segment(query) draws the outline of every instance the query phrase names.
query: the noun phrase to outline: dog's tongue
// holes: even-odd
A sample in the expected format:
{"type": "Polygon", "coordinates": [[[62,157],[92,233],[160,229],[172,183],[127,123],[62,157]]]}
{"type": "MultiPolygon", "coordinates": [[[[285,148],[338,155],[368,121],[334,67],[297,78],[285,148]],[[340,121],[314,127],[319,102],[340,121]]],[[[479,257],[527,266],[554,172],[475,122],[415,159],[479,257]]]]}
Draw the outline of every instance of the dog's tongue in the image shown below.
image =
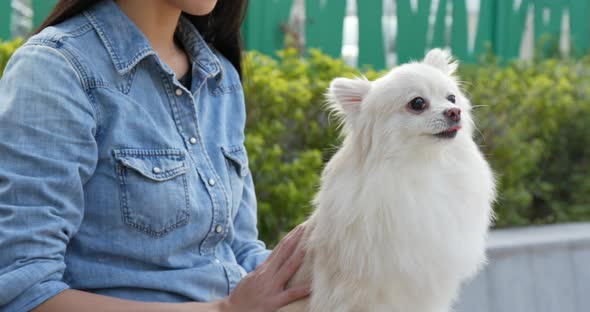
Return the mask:
{"type": "Polygon", "coordinates": [[[457,131],[461,129],[461,126],[460,125],[456,125],[456,126],[450,128],[445,131],[457,131]]]}

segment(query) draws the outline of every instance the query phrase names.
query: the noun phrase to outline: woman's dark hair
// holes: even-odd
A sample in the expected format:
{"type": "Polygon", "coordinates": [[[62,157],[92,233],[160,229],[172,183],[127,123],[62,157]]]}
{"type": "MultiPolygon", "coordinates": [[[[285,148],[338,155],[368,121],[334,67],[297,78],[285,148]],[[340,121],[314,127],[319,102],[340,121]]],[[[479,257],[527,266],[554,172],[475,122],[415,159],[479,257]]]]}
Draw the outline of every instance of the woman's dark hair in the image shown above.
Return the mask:
{"type": "MultiPolygon", "coordinates": [[[[240,27],[245,15],[248,0],[219,0],[214,9],[210,14],[203,16],[196,16],[183,13],[195,26],[206,41],[211,44],[231,62],[241,76],[242,47],[240,35],[240,27]]],[[[60,0],[47,17],[37,29],[35,33],[40,32],[43,28],[57,24],[80,13],[91,6],[103,0],[60,0]]]]}

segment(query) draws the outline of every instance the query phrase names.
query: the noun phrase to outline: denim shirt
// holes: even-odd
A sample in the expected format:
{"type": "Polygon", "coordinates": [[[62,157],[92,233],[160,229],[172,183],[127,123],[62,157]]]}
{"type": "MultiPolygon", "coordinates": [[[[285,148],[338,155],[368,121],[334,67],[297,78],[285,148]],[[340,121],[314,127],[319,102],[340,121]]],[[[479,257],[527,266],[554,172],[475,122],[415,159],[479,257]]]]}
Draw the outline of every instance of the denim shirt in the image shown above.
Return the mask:
{"type": "Polygon", "coordinates": [[[204,41],[190,22],[182,16],[177,29],[177,36],[190,58],[192,81],[190,91],[178,82],[173,72],[161,61],[144,36],[111,0],[107,0],[29,39],[11,58],[0,81],[0,311],[27,311],[67,288],[133,300],[173,302],[214,300],[228,295],[244,275],[251,271],[267,257],[269,252],[257,237],[255,195],[244,144],[245,106],[239,75],[231,63],[204,41]]]}

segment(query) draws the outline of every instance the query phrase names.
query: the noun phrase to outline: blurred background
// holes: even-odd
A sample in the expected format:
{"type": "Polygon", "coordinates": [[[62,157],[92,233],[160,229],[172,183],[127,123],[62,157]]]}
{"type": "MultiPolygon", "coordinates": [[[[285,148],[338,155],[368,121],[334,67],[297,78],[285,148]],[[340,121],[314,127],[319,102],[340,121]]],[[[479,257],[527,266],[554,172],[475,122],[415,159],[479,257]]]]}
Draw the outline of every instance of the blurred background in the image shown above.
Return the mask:
{"type": "MultiPolygon", "coordinates": [[[[447,47],[462,63],[459,74],[466,95],[471,99],[478,125],[476,140],[497,174],[500,195],[495,206],[497,217],[488,244],[489,263],[476,278],[465,286],[455,308],[458,312],[573,312],[590,311],[590,198],[590,17],[590,0],[250,0],[249,10],[242,28],[245,54],[243,86],[248,110],[246,140],[251,170],[257,188],[260,236],[271,248],[285,232],[304,220],[312,208],[309,202],[316,192],[322,167],[340,144],[337,128],[323,108],[323,95],[331,79],[340,76],[364,75],[373,80],[398,64],[421,58],[432,47],[447,47]]],[[[48,13],[56,0],[0,0],[0,72],[13,52],[48,13]]]]}

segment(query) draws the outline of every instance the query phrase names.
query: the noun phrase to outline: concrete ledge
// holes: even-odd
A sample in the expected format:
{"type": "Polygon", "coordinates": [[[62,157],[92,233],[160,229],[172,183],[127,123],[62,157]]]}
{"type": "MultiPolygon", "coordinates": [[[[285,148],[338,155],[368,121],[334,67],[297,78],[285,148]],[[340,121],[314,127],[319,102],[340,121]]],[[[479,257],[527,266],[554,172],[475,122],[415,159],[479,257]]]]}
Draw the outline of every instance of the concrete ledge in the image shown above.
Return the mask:
{"type": "Polygon", "coordinates": [[[590,223],[572,223],[496,230],[492,231],[488,241],[488,253],[489,263],[477,277],[465,285],[455,308],[457,312],[590,312],[590,223]]]}
{"type": "Polygon", "coordinates": [[[498,252],[514,249],[531,248],[540,248],[549,247],[557,245],[570,244],[590,244],[590,223],[570,223],[568,224],[561,224],[504,229],[496,230],[492,231],[488,241],[488,255],[498,252]]]}

